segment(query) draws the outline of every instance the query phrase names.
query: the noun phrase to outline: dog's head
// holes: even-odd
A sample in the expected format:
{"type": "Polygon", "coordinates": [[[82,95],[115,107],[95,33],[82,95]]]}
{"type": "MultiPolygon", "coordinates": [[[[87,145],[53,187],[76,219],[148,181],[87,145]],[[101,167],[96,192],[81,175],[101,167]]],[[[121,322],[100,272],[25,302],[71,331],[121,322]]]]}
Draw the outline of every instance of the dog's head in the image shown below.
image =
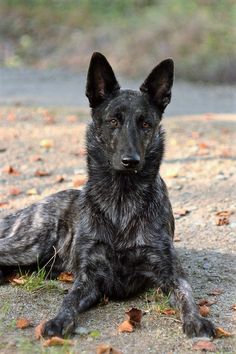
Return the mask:
{"type": "Polygon", "coordinates": [[[121,90],[113,71],[110,65],[104,56],[99,53],[93,53],[88,71],[86,92],[92,111],[92,116],[99,136],[105,147],[104,152],[109,162],[114,170],[128,173],[141,170],[145,163],[145,157],[147,149],[154,137],[162,117],[162,115],[171,98],[171,90],[173,83],[174,65],[172,59],[167,59],[158,64],[151,72],[140,88],[141,91],[121,90]]]}

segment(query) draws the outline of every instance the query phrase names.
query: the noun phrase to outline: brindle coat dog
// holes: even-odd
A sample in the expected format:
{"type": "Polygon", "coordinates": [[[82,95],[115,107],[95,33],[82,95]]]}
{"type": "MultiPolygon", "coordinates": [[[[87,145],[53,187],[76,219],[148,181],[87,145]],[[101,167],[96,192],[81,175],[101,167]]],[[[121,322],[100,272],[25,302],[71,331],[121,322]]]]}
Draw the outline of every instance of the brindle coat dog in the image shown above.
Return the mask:
{"type": "Polygon", "coordinates": [[[98,302],[104,294],[110,298],[123,299],[150,287],[159,287],[166,293],[171,293],[172,302],[180,309],[184,332],[189,336],[214,336],[215,330],[212,323],[199,315],[198,309],[194,301],[191,288],[178,261],[173,245],[174,221],[171,205],[169,201],[166,186],[159,173],[164,150],[164,133],[160,123],[165,107],[170,103],[173,80],[173,60],[167,59],[156,66],[141,86],[139,91],[121,90],[111,67],[105,57],[99,53],[93,53],[88,73],[86,94],[92,109],[92,121],[87,130],[87,149],[88,181],[83,190],[67,190],[54,194],[39,202],[6,217],[0,221],[0,265],[2,277],[8,266],[44,265],[51,259],[55,270],[65,270],[74,272],[75,281],[71,290],[65,297],[57,316],[44,325],[44,335],[51,336],[55,335],[62,336],[73,333],[79,314],[98,302]]]}

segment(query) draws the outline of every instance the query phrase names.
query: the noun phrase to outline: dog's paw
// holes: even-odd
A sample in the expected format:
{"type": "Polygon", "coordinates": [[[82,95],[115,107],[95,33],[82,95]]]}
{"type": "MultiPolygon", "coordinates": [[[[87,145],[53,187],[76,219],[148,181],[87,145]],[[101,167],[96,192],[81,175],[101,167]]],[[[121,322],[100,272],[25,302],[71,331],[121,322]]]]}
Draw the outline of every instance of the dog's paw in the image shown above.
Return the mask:
{"type": "Polygon", "coordinates": [[[46,322],[44,326],[42,331],[42,335],[45,337],[51,337],[55,336],[62,337],[67,336],[73,333],[75,327],[75,323],[73,320],[69,319],[62,318],[58,317],[55,317],[55,318],[46,322]]]}
{"type": "Polygon", "coordinates": [[[211,321],[207,319],[200,316],[200,315],[198,316],[190,317],[184,320],[183,326],[183,330],[185,334],[189,337],[214,337],[215,335],[215,327],[211,321]]]}

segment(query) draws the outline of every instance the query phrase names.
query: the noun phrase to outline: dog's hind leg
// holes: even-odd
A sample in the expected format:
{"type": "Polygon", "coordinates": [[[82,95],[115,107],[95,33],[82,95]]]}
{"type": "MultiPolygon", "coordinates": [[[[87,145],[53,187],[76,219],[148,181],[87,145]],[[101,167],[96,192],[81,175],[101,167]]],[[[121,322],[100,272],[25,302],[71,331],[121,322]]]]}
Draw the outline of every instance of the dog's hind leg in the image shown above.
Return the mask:
{"type": "MultiPolygon", "coordinates": [[[[76,222],[76,217],[78,213],[77,200],[79,196],[79,191],[73,190],[67,190],[50,196],[41,201],[6,217],[0,220],[0,268],[4,271],[4,267],[36,265],[44,265],[51,259],[56,256],[60,258],[62,263],[69,263],[73,240],[74,230],[76,222]]],[[[59,264],[54,259],[51,262],[59,264]]]]}

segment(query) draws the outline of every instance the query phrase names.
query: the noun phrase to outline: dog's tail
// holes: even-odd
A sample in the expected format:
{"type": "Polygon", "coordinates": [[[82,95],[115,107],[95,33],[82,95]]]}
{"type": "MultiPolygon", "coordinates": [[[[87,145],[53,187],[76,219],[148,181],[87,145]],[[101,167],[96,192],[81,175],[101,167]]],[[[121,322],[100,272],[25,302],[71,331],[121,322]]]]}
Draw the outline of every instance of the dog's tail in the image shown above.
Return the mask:
{"type": "Polygon", "coordinates": [[[72,244],[72,240],[75,230],[75,218],[78,217],[79,205],[78,200],[81,192],[77,190],[66,190],[50,196],[41,201],[7,216],[0,220],[0,266],[16,266],[37,264],[48,261],[55,253],[62,253],[68,251],[72,244]]]}

